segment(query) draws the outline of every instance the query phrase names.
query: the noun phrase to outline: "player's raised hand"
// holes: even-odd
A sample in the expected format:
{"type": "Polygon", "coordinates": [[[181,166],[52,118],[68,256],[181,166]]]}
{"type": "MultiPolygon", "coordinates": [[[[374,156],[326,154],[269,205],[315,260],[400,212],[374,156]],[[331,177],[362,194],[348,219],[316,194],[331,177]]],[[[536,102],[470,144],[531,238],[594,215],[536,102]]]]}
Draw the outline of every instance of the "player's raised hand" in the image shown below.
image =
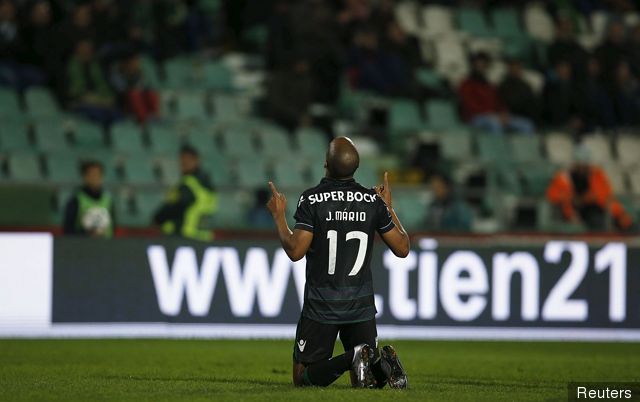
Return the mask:
{"type": "Polygon", "coordinates": [[[273,182],[269,181],[271,182],[268,183],[272,193],[272,197],[270,199],[267,203],[267,208],[271,213],[273,217],[275,217],[281,214],[284,215],[286,208],[286,198],[283,194],[278,192],[273,182]]]}
{"type": "Polygon", "coordinates": [[[391,191],[388,180],[388,172],[384,172],[384,180],[382,185],[375,186],[374,188],[379,198],[386,204],[388,208],[392,208],[392,202],[391,191]]]}

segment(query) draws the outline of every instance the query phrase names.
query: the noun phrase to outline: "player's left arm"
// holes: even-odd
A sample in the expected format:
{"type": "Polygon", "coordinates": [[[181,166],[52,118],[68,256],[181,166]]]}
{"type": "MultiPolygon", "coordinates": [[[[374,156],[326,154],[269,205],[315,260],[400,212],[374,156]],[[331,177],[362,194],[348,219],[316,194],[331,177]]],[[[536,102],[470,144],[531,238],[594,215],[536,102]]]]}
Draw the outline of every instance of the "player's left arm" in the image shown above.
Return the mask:
{"type": "Polygon", "coordinates": [[[272,192],[272,198],[267,202],[267,207],[271,213],[277,228],[278,235],[283,248],[292,261],[298,261],[305,255],[312,242],[313,236],[313,232],[298,229],[290,230],[286,221],[285,210],[286,212],[286,198],[283,194],[278,192],[274,184],[269,181],[269,185],[272,192]]]}
{"type": "Polygon", "coordinates": [[[410,250],[410,238],[397,216],[395,211],[392,206],[392,202],[391,189],[388,180],[388,173],[384,172],[384,184],[380,186],[376,186],[375,190],[379,198],[383,201],[392,220],[394,225],[392,229],[381,234],[382,239],[396,256],[403,258],[409,254],[410,250]]]}

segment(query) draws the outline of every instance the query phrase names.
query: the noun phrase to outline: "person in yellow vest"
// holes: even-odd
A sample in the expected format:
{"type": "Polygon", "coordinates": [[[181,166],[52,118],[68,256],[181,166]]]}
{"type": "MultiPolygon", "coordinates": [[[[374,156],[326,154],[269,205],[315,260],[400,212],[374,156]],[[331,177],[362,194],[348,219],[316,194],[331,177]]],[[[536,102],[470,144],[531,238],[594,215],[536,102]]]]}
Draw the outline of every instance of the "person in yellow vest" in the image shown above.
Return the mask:
{"type": "Polygon", "coordinates": [[[213,215],[217,207],[217,198],[209,178],[201,169],[199,155],[196,149],[190,146],[182,146],[180,153],[180,165],[182,177],[179,183],[169,193],[165,202],[154,215],[154,223],[160,226],[163,233],[201,241],[210,241],[214,238],[212,232],[206,228],[206,223],[213,215]]]}
{"type": "Polygon", "coordinates": [[[83,185],[78,188],[67,203],[64,216],[63,229],[65,235],[78,235],[94,237],[109,238],[113,237],[115,225],[114,203],[111,194],[103,188],[103,166],[97,161],[82,162],[81,170],[83,185]]]}

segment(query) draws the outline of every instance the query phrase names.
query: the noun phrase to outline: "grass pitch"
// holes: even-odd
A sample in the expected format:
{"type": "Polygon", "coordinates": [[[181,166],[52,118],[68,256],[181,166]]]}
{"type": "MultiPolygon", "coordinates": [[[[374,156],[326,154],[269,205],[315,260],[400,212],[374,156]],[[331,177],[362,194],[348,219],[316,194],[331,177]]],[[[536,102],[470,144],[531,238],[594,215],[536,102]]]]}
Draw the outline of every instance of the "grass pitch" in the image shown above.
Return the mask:
{"type": "Polygon", "coordinates": [[[291,384],[291,367],[292,341],[112,340],[0,340],[0,401],[36,400],[41,401],[238,401],[242,400],[266,402],[287,401],[305,402],[338,400],[345,401],[392,401],[417,400],[440,401],[566,401],[568,381],[636,381],[640,379],[640,344],[612,343],[406,342],[393,342],[409,375],[410,389],[405,391],[389,390],[353,390],[348,385],[348,374],[328,388],[293,388],[291,384]]]}

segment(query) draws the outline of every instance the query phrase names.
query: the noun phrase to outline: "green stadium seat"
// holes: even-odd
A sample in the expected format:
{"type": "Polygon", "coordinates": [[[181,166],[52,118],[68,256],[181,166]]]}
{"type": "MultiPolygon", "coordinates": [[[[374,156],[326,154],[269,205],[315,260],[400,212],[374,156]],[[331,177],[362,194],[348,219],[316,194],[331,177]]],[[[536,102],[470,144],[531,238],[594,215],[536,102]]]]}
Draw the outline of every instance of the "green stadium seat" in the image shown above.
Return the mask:
{"type": "Polygon", "coordinates": [[[356,172],[354,176],[357,182],[367,188],[370,188],[376,185],[380,182],[378,173],[377,173],[375,168],[370,163],[366,163],[360,165],[356,172]]]}
{"type": "Polygon", "coordinates": [[[267,185],[268,179],[264,162],[260,158],[250,158],[242,159],[241,162],[236,165],[236,170],[238,177],[238,185],[254,189],[267,185]]]}
{"type": "Polygon", "coordinates": [[[166,61],[164,64],[165,78],[162,87],[168,89],[180,90],[190,86],[194,81],[194,71],[193,62],[189,59],[178,57],[166,61]]]}
{"type": "Polygon", "coordinates": [[[511,156],[512,154],[514,161],[523,163],[534,162],[538,162],[542,160],[541,145],[539,136],[533,135],[516,135],[510,138],[510,142],[511,156]]]}
{"type": "Polygon", "coordinates": [[[415,134],[424,128],[424,126],[418,105],[415,101],[407,99],[394,101],[391,105],[389,111],[389,128],[393,135],[411,134],[415,134]]]}
{"type": "Polygon", "coordinates": [[[464,130],[460,130],[456,132],[448,132],[438,137],[438,140],[442,155],[446,160],[467,161],[472,157],[472,138],[470,133],[464,130]]]}
{"type": "Polygon", "coordinates": [[[424,67],[416,69],[415,75],[416,81],[422,85],[422,86],[436,91],[444,89],[442,78],[438,73],[431,69],[424,67]]]}
{"type": "Polygon", "coordinates": [[[507,142],[504,136],[486,133],[480,133],[477,137],[478,150],[480,159],[486,163],[497,163],[511,160],[511,156],[507,142]]]}
{"type": "MultiPolygon", "coordinates": [[[[494,161],[488,169],[488,178],[490,190],[493,195],[497,194],[493,190],[497,189],[513,195],[521,195],[523,191],[519,177],[515,168],[504,160],[499,159],[494,161]]],[[[492,200],[484,200],[490,202],[492,200]]]]}
{"type": "Polygon", "coordinates": [[[125,181],[130,184],[137,185],[148,185],[157,183],[157,180],[155,172],[155,168],[151,160],[144,158],[132,157],[124,160],[123,167],[125,181]]]}
{"type": "Polygon", "coordinates": [[[36,145],[38,150],[47,152],[56,151],[64,151],[70,148],[68,135],[67,134],[67,129],[63,123],[55,121],[51,122],[44,120],[46,121],[37,121],[34,126],[34,130],[36,138],[36,145]]]}
{"type": "Polygon", "coordinates": [[[149,140],[150,139],[151,150],[156,154],[173,155],[177,154],[182,142],[178,132],[176,129],[170,126],[162,125],[152,125],[150,128],[149,140]]]}
{"type": "Polygon", "coordinates": [[[127,227],[133,227],[140,226],[138,217],[135,212],[132,196],[129,192],[119,191],[113,194],[115,214],[118,226],[127,227]]]}
{"type": "Polygon", "coordinates": [[[245,114],[242,107],[240,99],[230,95],[217,95],[213,97],[213,113],[215,117],[221,121],[230,121],[239,120],[243,118],[245,114]]]}
{"type": "Polygon", "coordinates": [[[218,205],[223,207],[219,207],[215,213],[212,220],[215,228],[237,228],[246,227],[247,217],[246,196],[239,192],[220,191],[217,193],[218,201],[218,205]]]}
{"type": "Polygon", "coordinates": [[[143,135],[140,126],[131,122],[114,124],[111,128],[111,143],[113,150],[119,153],[126,154],[144,151],[145,147],[143,139],[143,135]]]}
{"type": "Polygon", "coordinates": [[[217,152],[208,157],[208,158],[202,161],[203,169],[209,174],[214,185],[221,187],[230,186],[235,185],[229,164],[229,161],[224,156],[217,152]]]}
{"type": "Polygon", "coordinates": [[[207,119],[209,114],[205,104],[205,94],[202,92],[190,92],[186,93],[177,93],[177,116],[181,119],[207,119]]]}
{"type": "Polygon", "coordinates": [[[155,89],[160,87],[161,83],[158,72],[158,68],[156,63],[153,59],[149,57],[143,56],[141,59],[141,64],[142,72],[144,79],[145,83],[150,87],[155,89]]]}
{"type": "Polygon", "coordinates": [[[181,175],[180,165],[177,157],[166,157],[158,160],[158,165],[160,169],[162,179],[162,183],[169,186],[175,185],[180,181],[181,175]]]}
{"type": "Polygon", "coordinates": [[[66,153],[56,153],[50,154],[46,157],[47,174],[48,180],[60,184],[70,184],[78,182],[80,177],[79,164],[75,155],[66,153]]]}
{"type": "Polygon", "coordinates": [[[296,133],[297,143],[298,149],[303,156],[310,157],[314,160],[321,160],[325,158],[325,154],[329,143],[327,135],[317,128],[311,127],[299,129],[296,133]]]}
{"type": "Polygon", "coordinates": [[[190,132],[185,142],[194,147],[204,156],[212,155],[216,153],[218,148],[216,142],[216,138],[208,132],[203,130],[199,130],[190,132]]]}
{"type": "Polygon", "coordinates": [[[8,156],[8,168],[9,178],[15,181],[34,182],[42,180],[42,175],[40,161],[36,154],[28,153],[13,153],[8,156]]]}
{"type": "Polygon", "coordinates": [[[255,155],[253,134],[251,132],[235,128],[223,131],[222,136],[227,154],[234,157],[250,156],[255,155]]]}
{"type": "Polygon", "coordinates": [[[86,121],[77,121],[72,128],[72,136],[75,147],[82,149],[89,149],[96,150],[105,148],[105,141],[103,128],[93,123],[86,121]]]}
{"type": "Polygon", "coordinates": [[[524,195],[535,197],[541,197],[545,195],[547,188],[555,173],[555,168],[549,164],[541,163],[530,168],[522,169],[520,173],[522,178],[524,195]]]}
{"type": "Polygon", "coordinates": [[[394,207],[397,211],[402,220],[402,224],[409,230],[417,230],[424,229],[427,211],[428,211],[428,196],[420,191],[394,191],[393,198],[394,207]]]}
{"type": "Polygon", "coordinates": [[[549,161],[555,164],[562,165],[569,165],[573,159],[574,145],[570,135],[563,133],[550,133],[545,136],[545,148],[549,161]]]}
{"type": "Polygon", "coordinates": [[[444,100],[434,100],[426,103],[426,109],[427,123],[431,129],[441,131],[447,131],[461,126],[461,122],[459,118],[457,108],[452,102],[444,100]]]}
{"type": "Polygon", "coordinates": [[[2,88],[0,88],[0,116],[3,120],[8,117],[12,117],[22,115],[22,110],[20,106],[18,97],[16,92],[13,90],[2,88]]]}
{"type": "Polygon", "coordinates": [[[323,177],[325,177],[325,173],[324,162],[316,161],[311,163],[307,167],[308,172],[307,177],[307,185],[314,186],[318,184],[323,177]]]}
{"type": "Polygon", "coordinates": [[[27,151],[33,148],[29,140],[27,127],[24,122],[19,120],[15,121],[7,118],[2,118],[2,122],[0,125],[0,151],[7,151],[11,152],[20,151],[27,151]]]}
{"type": "Polygon", "coordinates": [[[275,181],[279,187],[286,188],[295,188],[304,187],[306,183],[303,176],[302,171],[299,166],[292,166],[291,161],[283,159],[277,160],[274,167],[275,181]]]}
{"type": "Polygon", "coordinates": [[[488,25],[482,10],[474,8],[459,8],[457,15],[457,19],[459,27],[462,31],[467,32],[473,36],[488,37],[494,35],[488,25]]]}
{"type": "Polygon", "coordinates": [[[232,73],[223,63],[217,62],[211,62],[204,65],[204,74],[205,80],[204,84],[206,88],[211,90],[226,91],[233,89],[233,77],[232,73]]]}
{"type": "Polygon", "coordinates": [[[133,225],[142,227],[151,226],[153,222],[153,217],[155,213],[162,205],[165,199],[165,193],[161,190],[154,189],[154,190],[137,191],[133,197],[134,202],[136,219],[133,225]]]}
{"type": "Polygon", "coordinates": [[[497,8],[492,11],[491,18],[493,23],[494,33],[498,36],[505,39],[516,38],[521,38],[525,36],[521,26],[517,10],[512,8],[497,8]]]}
{"type": "Polygon", "coordinates": [[[62,114],[58,104],[49,90],[44,88],[30,88],[25,93],[25,100],[29,116],[36,118],[58,117],[62,114]]]}
{"type": "Polygon", "coordinates": [[[201,9],[204,13],[212,15],[213,14],[217,14],[219,11],[222,5],[222,0],[201,0],[199,3],[201,9]]]}
{"type": "Polygon", "coordinates": [[[260,128],[258,132],[258,137],[260,140],[262,151],[265,155],[272,157],[277,157],[281,156],[283,157],[291,153],[291,143],[289,134],[285,129],[276,125],[270,124],[260,128]]]}

